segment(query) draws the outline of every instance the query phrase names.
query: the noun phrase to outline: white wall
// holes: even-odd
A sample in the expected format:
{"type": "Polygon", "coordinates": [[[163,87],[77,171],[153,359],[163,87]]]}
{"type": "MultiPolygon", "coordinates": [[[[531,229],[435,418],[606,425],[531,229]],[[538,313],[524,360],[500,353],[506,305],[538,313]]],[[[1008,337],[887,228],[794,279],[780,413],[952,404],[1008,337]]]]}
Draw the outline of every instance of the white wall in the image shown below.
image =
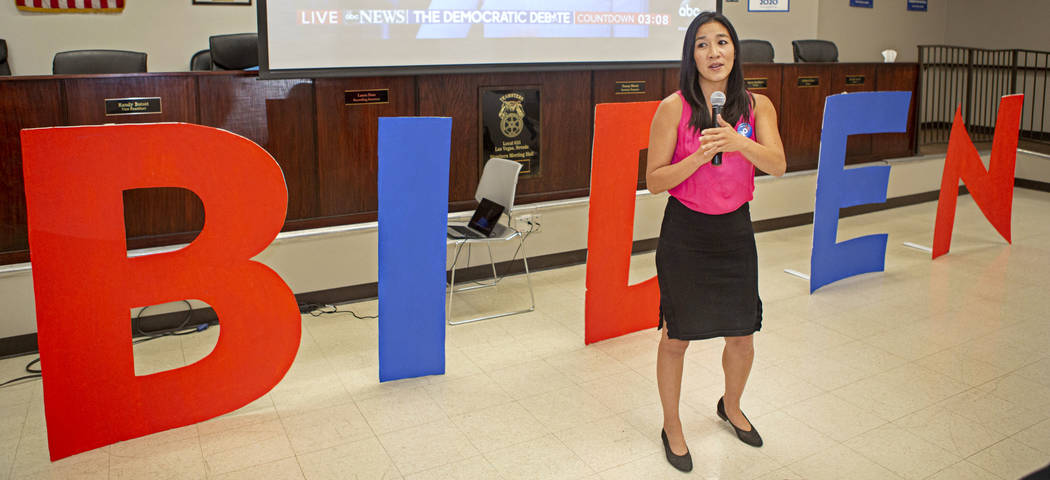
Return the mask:
{"type": "Polygon", "coordinates": [[[729,18],[741,39],[761,39],[773,43],[776,63],[789,63],[793,61],[791,41],[801,39],[817,39],[819,5],[816,0],[791,0],[788,12],[748,12],[746,0],[735,3],[723,2],[723,13],[729,18]]]}
{"type": "Polygon", "coordinates": [[[844,62],[882,62],[881,51],[890,48],[898,50],[898,62],[913,62],[917,60],[917,46],[921,44],[944,44],[948,9],[946,0],[930,0],[927,12],[910,12],[906,10],[906,0],[877,0],[872,9],[850,7],[848,0],[792,0],[788,12],[748,12],[746,0],[732,3],[723,2],[723,11],[734,24],[741,38],[763,39],[773,43],[777,63],[789,63],[793,61],[791,41],[802,39],[821,39],[835,42],[839,50],[839,61],[844,62]]]}
{"type": "Polygon", "coordinates": [[[190,0],[131,0],[122,13],[78,13],[56,14],[17,11],[13,0],[0,1],[0,38],[6,39],[12,73],[16,75],[50,75],[53,55],[61,51],[84,49],[114,49],[147,52],[147,71],[156,72],[189,70],[189,62],[193,53],[208,48],[208,37],[217,34],[256,32],[255,6],[207,5],[193,5],[190,0]]]}
{"type": "MultiPolygon", "coordinates": [[[[792,59],[791,40],[817,38],[835,41],[839,48],[841,62],[881,62],[880,50],[894,47],[899,53],[898,61],[916,61],[918,44],[950,44],[988,48],[1022,48],[1050,51],[1050,30],[1043,25],[1050,16],[1050,0],[929,0],[929,12],[907,12],[905,0],[877,0],[872,9],[850,7],[848,0],[793,0],[787,13],[747,12],[747,0],[723,3],[723,9],[743,38],[765,39],[773,43],[777,62],[790,63],[792,59]]],[[[153,71],[186,71],[192,53],[208,47],[209,35],[256,31],[255,6],[194,5],[188,0],[138,0],[130,2],[121,14],[51,14],[19,12],[10,0],[0,1],[0,37],[8,40],[11,67],[15,75],[50,75],[52,57],[56,52],[84,48],[107,48],[148,52],[148,70],[153,71]]]]}
{"type": "Polygon", "coordinates": [[[951,0],[947,18],[947,29],[944,41],[950,45],[964,46],[991,49],[1022,49],[1050,51],[1050,29],[1046,26],[1050,17],[1050,1],[1044,0],[951,0]]]}
{"type": "Polygon", "coordinates": [[[820,0],[817,38],[834,42],[839,48],[839,62],[882,62],[881,50],[894,49],[898,51],[897,62],[916,62],[918,58],[918,45],[944,44],[949,0],[929,0],[927,12],[907,11],[907,0],[876,0],[871,8],[850,7],[848,0],[820,0]]]}

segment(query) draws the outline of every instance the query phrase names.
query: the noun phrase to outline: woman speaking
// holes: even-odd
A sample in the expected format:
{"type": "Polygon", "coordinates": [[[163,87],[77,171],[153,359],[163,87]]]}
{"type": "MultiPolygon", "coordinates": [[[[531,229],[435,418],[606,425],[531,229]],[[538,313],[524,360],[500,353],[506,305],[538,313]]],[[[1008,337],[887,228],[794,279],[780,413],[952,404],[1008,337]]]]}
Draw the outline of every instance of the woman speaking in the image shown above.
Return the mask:
{"type": "Polygon", "coordinates": [[[761,329],[762,305],[758,291],[757,253],[748,202],[753,198],[755,167],[773,176],[783,175],[786,165],[775,109],[767,97],[747,91],[738,55],[739,39],[729,20],[719,13],[705,12],[694,18],[685,35],[678,92],[662,100],[652,121],[646,173],[647,188],[654,193],[668,191],[670,196],[664,215],[656,256],[660,293],[660,326],[662,333],[657,356],[657,378],[664,416],[662,438],[668,460],[678,470],[691,471],[692,463],[679,416],[679,402],[685,353],[690,341],[721,337],[725,339],[722,361],[726,391],[715,407],[719,417],[729,422],[741,441],[756,447],[763,445],[760,435],[741,410],[741,398],[754,360],[753,333],[761,329]]]}

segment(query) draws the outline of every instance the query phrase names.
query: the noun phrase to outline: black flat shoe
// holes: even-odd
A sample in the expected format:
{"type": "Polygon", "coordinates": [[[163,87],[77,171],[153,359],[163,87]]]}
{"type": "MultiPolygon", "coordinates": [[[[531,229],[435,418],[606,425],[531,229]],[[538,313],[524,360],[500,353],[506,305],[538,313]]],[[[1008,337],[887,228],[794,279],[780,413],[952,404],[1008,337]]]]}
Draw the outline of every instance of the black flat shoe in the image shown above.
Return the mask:
{"type": "Polygon", "coordinates": [[[690,472],[693,467],[691,455],[688,451],[682,455],[675,455],[672,451],[665,431],[662,430],[661,435],[667,459],[672,466],[678,470],[684,472],[690,472]]]}
{"type": "MultiPolygon", "coordinates": [[[[751,429],[747,431],[742,430],[730,421],[725,411],[724,402],[724,397],[718,401],[716,410],[719,417],[729,423],[735,431],[739,439],[746,444],[756,447],[761,447],[763,443],[762,439],[752,423],[751,429]]],[[[748,418],[744,414],[745,419],[748,418]]]]}

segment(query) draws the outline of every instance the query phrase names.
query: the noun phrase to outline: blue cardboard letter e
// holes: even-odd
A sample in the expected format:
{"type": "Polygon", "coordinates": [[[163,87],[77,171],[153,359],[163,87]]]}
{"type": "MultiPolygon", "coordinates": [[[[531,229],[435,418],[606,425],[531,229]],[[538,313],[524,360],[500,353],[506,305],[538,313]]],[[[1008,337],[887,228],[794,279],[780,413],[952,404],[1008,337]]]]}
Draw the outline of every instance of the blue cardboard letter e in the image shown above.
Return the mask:
{"type": "Polygon", "coordinates": [[[844,170],[847,136],[855,134],[906,132],[911,92],[861,92],[828,96],[826,100],[819,157],[811,264],[811,293],[821,287],[850,276],[884,270],[887,234],[864,236],[837,243],[837,228],[840,208],[872,203],[885,203],[890,166],[876,166],[844,170]]]}

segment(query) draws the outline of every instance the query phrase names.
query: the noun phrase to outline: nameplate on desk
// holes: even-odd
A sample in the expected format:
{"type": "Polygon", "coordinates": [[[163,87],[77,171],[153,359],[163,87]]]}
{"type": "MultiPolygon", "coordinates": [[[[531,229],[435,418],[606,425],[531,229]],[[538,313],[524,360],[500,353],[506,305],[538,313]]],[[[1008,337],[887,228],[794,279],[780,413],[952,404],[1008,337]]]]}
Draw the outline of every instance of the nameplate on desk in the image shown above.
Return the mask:
{"type": "Polygon", "coordinates": [[[105,116],[128,115],[151,114],[158,114],[162,113],[161,97],[135,97],[133,98],[121,98],[105,99],[105,116]]]}
{"type": "Polygon", "coordinates": [[[845,78],[846,85],[864,85],[867,78],[863,75],[847,75],[845,78]]]}
{"type": "Polygon", "coordinates": [[[797,78],[797,87],[814,87],[819,86],[820,82],[819,77],[803,77],[801,76],[797,78]]]}
{"type": "Polygon", "coordinates": [[[647,93],[646,85],[646,81],[616,81],[615,95],[634,94],[643,94],[647,93]]]}
{"type": "Polygon", "coordinates": [[[345,105],[385,104],[389,102],[389,89],[373,89],[369,90],[348,90],[344,91],[344,97],[345,105]]]}
{"type": "Polygon", "coordinates": [[[768,89],[768,78],[745,78],[745,84],[748,89],[768,89]]]}

